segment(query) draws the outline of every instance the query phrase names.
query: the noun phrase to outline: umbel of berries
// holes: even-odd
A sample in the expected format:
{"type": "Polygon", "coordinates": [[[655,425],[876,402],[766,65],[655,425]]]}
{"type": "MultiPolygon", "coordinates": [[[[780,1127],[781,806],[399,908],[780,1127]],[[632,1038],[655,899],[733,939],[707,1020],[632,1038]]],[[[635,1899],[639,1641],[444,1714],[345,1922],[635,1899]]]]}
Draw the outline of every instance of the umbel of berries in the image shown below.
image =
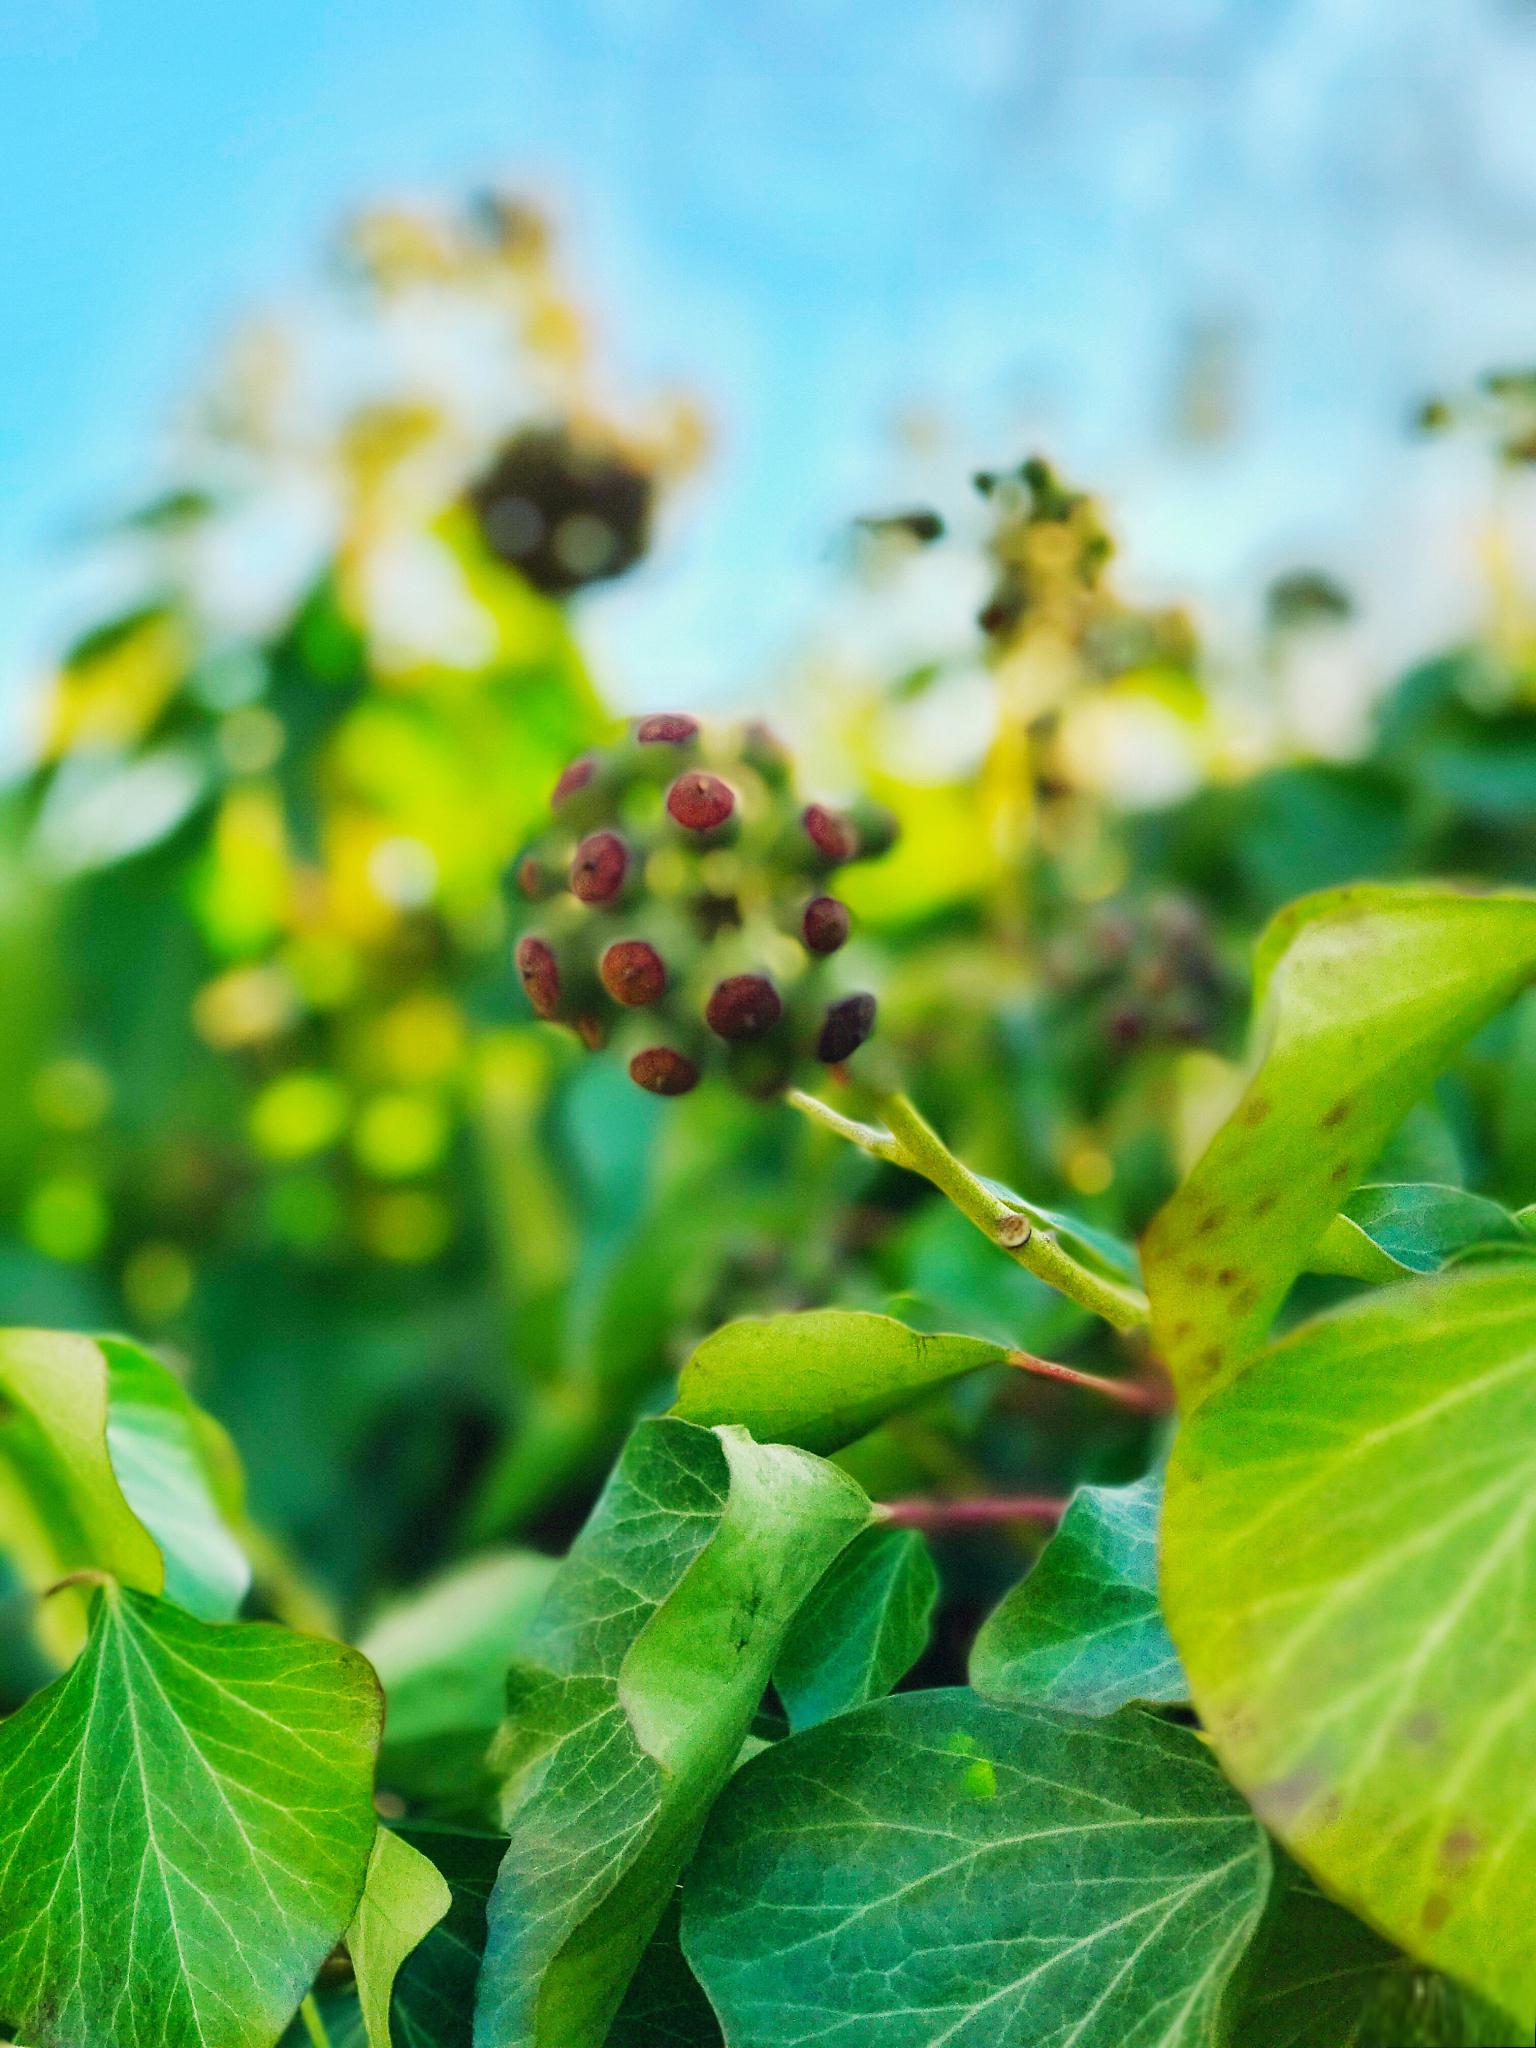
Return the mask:
{"type": "Polygon", "coordinates": [[[715,1071],[753,1095],[770,1095],[856,1053],[875,1028],[875,997],[836,985],[834,960],[850,937],[851,913],[836,891],[841,868],[885,851],[895,838],[894,819],[871,803],[842,810],[796,798],[787,754],[762,725],[708,731],[691,716],[667,713],[640,718],[616,744],[571,762],[552,791],[552,826],[515,866],[516,890],[534,908],[515,952],[523,988],[537,1016],[572,1027],[592,1050],[613,1045],[638,1085],[658,1095],[684,1094],[715,1071]]]}

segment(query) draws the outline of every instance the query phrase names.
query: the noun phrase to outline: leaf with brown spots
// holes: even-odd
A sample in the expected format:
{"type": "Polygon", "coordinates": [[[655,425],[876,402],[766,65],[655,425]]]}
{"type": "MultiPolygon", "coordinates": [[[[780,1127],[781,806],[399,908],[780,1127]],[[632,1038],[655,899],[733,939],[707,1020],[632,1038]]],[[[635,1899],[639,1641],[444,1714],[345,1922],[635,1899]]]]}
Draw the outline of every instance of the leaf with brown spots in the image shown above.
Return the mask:
{"type": "Polygon", "coordinates": [[[1325,1235],[1347,1189],[1361,1178],[1398,1122],[1429,1088],[1454,1051],[1536,976],[1536,893],[1464,894],[1436,886],[1369,886],[1308,897],[1280,914],[1259,945],[1256,1062],[1245,1093],[1180,1190],[1153,1221],[1142,1252],[1156,1339],[1187,1409],[1232,1376],[1259,1348],[1286,1293],[1325,1235]]]}
{"type": "Polygon", "coordinates": [[[1202,1720],[1222,1762],[1268,1824],[1327,1887],[1422,1962],[1461,1978],[1530,2027],[1536,2014],[1536,1691],[1536,1269],[1523,1261],[1466,1267],[1361,1298],[1295,1332],[1187,1419],[1171,1456],[1162,1532],[1163,1606],[1202,1720]]]}

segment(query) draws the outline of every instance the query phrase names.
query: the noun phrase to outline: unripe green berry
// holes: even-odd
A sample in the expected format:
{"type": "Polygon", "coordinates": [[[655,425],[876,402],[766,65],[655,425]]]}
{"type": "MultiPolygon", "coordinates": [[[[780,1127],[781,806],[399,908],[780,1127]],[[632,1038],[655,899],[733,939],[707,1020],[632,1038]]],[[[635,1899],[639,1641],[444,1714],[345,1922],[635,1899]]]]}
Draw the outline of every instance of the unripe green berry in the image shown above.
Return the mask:
{"type": "Polygon", "coordinates": [[[826,956],[835,953],[846,943],[850,930],[850,914],[846,905],[836,898],[820,894],[807,903],[802,914],[801,929],[805,944],[815,955],[826,956]]]}
{"type": "Polygon", "coordinates": [[[654,1094],[665,1096],[675,1096],[687,1093],[697,1086],[700,1077],[698,1069],[691,1060],[668,1046],[656,1046],[642,1050],[633,1056],[629,1064],[629,1075],[639,1086],[654,1094]]]}
{"type": "Polygon", "coordinates": [[[666,805],[669,814],[678,825],[691,832],[704,833],[720,829],[732,815],[736,802],[734,790],[718,777],[703,770],[693,770],[677,778],[668,791],[666,805]]]}
{"type": "Polygon", "coordinates": [[[622,940],[611,945],[604,951],[599,964],[600,977],[605,988],[615,1001],[626,1007],[641,1007],[656,1001],[665,991],[668,980],[664,963],[654,947],[642,940],[622,940]]]}
{"type": "Polygon", "coordinates": [[[872,994],[860,992],[835,1001],[826,1008],[816,1050],[816,1057],[825,1064],[836,1065],[850,1058],[867,1040],[873,1031],[876,1014],[876,999],[872,994]]]}
{"type": "Polygon", "coordinates": [[[710,995],[706,1009],[706,1022],[716,1035],[730,1042],[760,1039],[777,1024],[783,1013],[782,999],[774,985],[766,976],[748,973],[728,977],[717,984],[710,995]]]}
{"type": "Polygon", "coordinates": [[[570,871],[570,885],[574,894],[584,903],[599,904],[612,901],[623,887],[629,865],[628,848],[616,833],[604,830],[590,834],[578,846],[570,871]]]}

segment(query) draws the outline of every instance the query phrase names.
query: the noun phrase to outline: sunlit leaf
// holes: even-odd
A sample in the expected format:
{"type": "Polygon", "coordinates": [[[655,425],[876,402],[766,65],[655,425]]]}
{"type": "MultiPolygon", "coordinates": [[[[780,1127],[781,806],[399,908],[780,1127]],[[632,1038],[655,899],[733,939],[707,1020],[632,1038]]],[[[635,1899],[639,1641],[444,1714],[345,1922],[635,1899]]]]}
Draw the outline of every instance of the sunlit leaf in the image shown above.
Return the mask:
{"type": "Polygon", "coordinates": [[[1229,1980],[1260,1920],[1271,1866],[1264,1835],[1193,1735],[1133,1709],[1106,1721],[991,1705],[962,1690],[895,1696],[786,1740],[745,1765],[718,1806],[684,1889],[683,1945],[732,2041],[756,2048],[932,2048],[961,2041],[974,2048],[1191,2048],[1216,2042],[1229,1980]]]}
{"type": "Polygon", "coordinates": [[[449,1885],[433,1863],[401,1837],[381,1825],[376,1832],[362,1896],[345,1937],[354,1972],[368,2048],[395,2048],[390,2023],[391,2001],[398,1973],[405,1962],[449,1911],[451,1896],[449,1885]]]}
{"type": "Polygon", "coordinates": [[[1371,1295],[1295,1332],[1196,1412],[1174,1445],[1164,1523],[1164,1602],[1199,1711],[1226,1766],[1269,1823],[1333,1892],[1424,1960],[1463,1978],[1529,2025],[1536,2014],[1536,1955],[1527,1936],[1536,1904],[1536,1721],[1530,1651],[1536,1636],[1536,1275],[1525,1266],[1471,1267],[1371,1295]]]}

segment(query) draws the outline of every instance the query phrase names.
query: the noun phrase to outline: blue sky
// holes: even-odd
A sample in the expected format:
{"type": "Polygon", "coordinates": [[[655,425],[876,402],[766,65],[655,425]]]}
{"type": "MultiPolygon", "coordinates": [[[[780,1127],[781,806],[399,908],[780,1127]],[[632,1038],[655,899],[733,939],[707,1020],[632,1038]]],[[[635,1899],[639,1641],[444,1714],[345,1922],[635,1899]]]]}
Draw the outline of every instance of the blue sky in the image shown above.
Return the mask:
{"type": "Polygon", "coordinates": [[[593,613],[593,630],[638,696],[748,684],[811,627],[840,520],[914,481],[888,432],[898,408],[931,402],[952,425],[952,471],[1044,441],[1112,490],[1146,576],[1220,598],[1300,556],[1330,560],[1357,577],[1400,634],[1461,601],[1437,549],[1439,495],[1462,486],[1402,442],[1403,409],[1423,387],[1536,351],[1536,8],[1509,0],[882,0],[439,0],[265,0],[260,8],[209,8],[204,0],[14,0],[0,11],[0,479],[0,663],[18,671],[67,621],[51,572],[71,528],[133,486],[161,423],[216,338],[246,306],[301,279],[342,207],[383,190],[448,190],[504,173],[553,198],[577,276],[627,374],[678,376],[701,389],[722,430],[717,462],[655,563],[593,613]],[[1182,443],[1169,426],[1181,364],[1200,335],[1230,363],[1235,432],[1212,446],[1182,443]],[[1417,546],[1426,562],[1395,584],[1386,564],[1417,546]]]}

